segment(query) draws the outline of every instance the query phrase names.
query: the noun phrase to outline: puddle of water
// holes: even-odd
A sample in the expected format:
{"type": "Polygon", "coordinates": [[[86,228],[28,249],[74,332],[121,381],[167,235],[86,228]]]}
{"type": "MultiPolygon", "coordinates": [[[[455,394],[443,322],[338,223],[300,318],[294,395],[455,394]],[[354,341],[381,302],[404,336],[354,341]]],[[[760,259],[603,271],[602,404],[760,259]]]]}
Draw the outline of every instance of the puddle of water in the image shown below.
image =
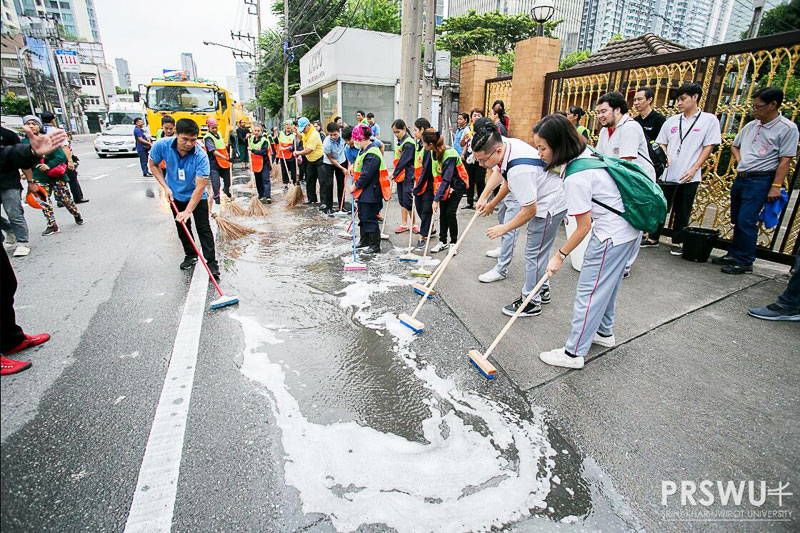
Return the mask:
{"type": "Polygon", "coordinates": [[[466,361],[466,347],[475,342],[451,314],[445,332],[418,337],[396,319],[398,305],[411,306],[415,300],[407,286],[415,281],[393,251],[368,260],[367,273],[344,273],[341,266],[349,260],[349,244],[335,237],[339,224],[302,215],[272,218],[262,222],[275,238],[251,238],[232,246],[237,256],[230,280],[243,303],[229,315],[241,323],[245,341],[240,372],[258,385],[270,401],[284,451],[286,483],[298,490],[304,513],[322,513],[337,530],[350,531],[378,523],[400,531],[477,531],[526,524],[525,529],[581,528],[592,511],[590,488],[580,474],[579,458],[562,453],[565,443],[550,444],[556,436],[539,410],[533,409],[502,377],[491,384],[477,377],[466,361]],[[552,519],[530,521],[535,514],[552,519]]]}

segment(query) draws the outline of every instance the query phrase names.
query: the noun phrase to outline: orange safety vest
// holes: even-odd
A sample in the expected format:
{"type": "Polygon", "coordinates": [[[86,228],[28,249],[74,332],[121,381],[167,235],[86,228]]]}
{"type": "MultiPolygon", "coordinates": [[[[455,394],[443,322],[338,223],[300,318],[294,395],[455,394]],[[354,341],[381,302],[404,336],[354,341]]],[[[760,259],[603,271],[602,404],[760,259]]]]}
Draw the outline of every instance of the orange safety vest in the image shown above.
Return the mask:
{"type": "MultiPolygon", "coordinates": [[[[353,179],[354,184],[360,177],[364,159],[367,154],[372,154],[379,158],[380,163],[379,180],[383,198],[388,202],[391,198],[391,183],[385,163],[379,149],[374,145],[364,152],[360,152],[356,159],[354,167],[353,179]]],[[[353,194],[356,199],[360,196],[362,189],[356,189],[353,194]]]]}
{"type": "Polygon", "coordinates": [[[260,142],[254,142],[252,138],[248,141],[249,147],[251,151],[250,156],[251,165],[253,172],[261,172],[263,168],[264,162],[263,156],[252,153],[252,150],[261,150],[266,142],[267,144],[267,139],[262,136],[260,142]]]}
{"type": "MultiPolygon", "coordinates": [[[[219,138],[215,136],[209,132],[204,136],[204,140],[210,137],[213,141],[215,145],[215,154],[216,160],[220,168],[230,168],[231,164],[230,161],[216,156],[217,153],[221,154],[226,157],[229,157],[226,144],[224,140],[221,136],[219,138]]],[[[203,144],[205,150],[205,141],[203,144]]]]}
{"type": "MultiPolygon", "coordinates": [[[[404,149],[415,149],[414,142],[411,137],[407,135],[400,143],[397,148],[395,152],[395,156],[393,164],[396,169],[404,149]]],[[[405,170],[394,179],[398,183],[405,181],[406,174],[405,170]]]]}
{"type": "MultiPolygon", "coordinates": [[[[443,180],[442,173],[442,168],[444,163],[447,159],[454,158],[456,159],[456,171],[460,179],[464,182],[465,188],[468,187],[469,180],[467,172],[459,155],[452,147],[447,147],[444,152],[441,165],[431,153],[431,157],[432,169],[434,185],[434,195],[438,190],[443,180]]],[[[452,186],[442,195],[442,200],[447,200],[450,194],[452,186]]]]}
{"type": "Polygon", "coordinates": [[[283,132],[280,132],[278,139],[278,150],[277,157],[283,159],[287,160],[292,158],[296,139],[295,134],[287,135],[283,132]]]}

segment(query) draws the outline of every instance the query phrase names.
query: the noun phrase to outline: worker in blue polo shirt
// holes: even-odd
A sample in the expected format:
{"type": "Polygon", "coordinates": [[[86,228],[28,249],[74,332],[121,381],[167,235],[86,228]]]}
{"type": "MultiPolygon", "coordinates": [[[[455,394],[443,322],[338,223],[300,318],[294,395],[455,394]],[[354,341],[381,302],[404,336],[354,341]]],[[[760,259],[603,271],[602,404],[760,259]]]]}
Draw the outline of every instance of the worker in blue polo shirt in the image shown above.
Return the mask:
{"type": "Polygon", "coordinates": [[[215,256],[214,236],[210,227],[208,205],[206,191],[209,181],[210,170],[208,156],[197,143],[200,128],[192,119],[179,119],[176,125],[174,137],[164,138],[156,142],[150,151],[149,166],[151,172],[164,190],[168,200],[173,200],[179,211],[175,218],[178,234],[184,249],[185,257],[179,268],[186,270],[193,267],[197,261],[197,255],[188,237],[180,226],[184,221],[190,233],[192,227],[189,218],[193,217],[203,253],[209,268],[215,279],[219,280],[219,269],[215,256]],[[166,178],[159,164],[166,161],[166,178]]]}

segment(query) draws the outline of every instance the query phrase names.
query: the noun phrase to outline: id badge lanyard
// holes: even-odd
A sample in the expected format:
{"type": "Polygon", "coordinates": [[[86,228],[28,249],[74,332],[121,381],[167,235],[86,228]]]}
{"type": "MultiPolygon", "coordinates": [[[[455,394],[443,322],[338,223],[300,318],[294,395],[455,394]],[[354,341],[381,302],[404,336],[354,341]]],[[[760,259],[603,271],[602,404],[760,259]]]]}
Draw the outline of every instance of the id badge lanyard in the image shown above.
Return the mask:
{"type": "Polygon", "coordinates": [[[680,141],[676,156],[677,155],[680,155],[684,139],[687,137],[694,127],[696,123],[700,117],[702,113],[700,110],[689,127],[685,135],[683,134],[682,125],[683,119],[682,115],[679,121],[679,137],[680,141]]]}

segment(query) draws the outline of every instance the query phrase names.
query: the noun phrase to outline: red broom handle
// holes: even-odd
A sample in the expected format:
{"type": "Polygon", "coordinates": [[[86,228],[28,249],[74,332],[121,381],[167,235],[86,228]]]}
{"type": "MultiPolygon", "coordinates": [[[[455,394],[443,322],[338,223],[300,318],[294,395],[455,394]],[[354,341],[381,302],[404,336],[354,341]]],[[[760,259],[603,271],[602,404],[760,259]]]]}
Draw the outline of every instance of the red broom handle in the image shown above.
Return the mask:
{"type": "MultiPolygon", "coordinates": [[[[183,228],[195,251],[201,261],[207,272],[210,279],[221,297],[224,296],[221,290],[209,268],[203,255],[198,248],[187,227],[184,221],[179,222],[183,228]]],[[[176,205],[173,200],[169,200],[177,217],[179,212],[176,205]]]]}

